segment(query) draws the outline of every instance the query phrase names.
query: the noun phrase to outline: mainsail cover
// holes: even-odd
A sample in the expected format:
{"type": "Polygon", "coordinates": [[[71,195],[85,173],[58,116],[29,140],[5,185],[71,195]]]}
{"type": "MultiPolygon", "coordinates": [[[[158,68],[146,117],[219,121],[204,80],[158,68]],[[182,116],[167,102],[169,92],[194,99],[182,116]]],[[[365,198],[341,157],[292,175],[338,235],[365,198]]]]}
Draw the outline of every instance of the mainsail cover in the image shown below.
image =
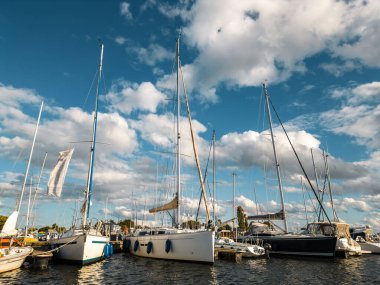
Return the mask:
{"type": "Polygon", "coordinates": [[[178,208],[178,197],[176,196],[173,200],[168,203],[156,208],[153,208],[149,210],[149,213],[154,213],[169,210],[178,208]]]}
{"type": "Polygon", "coordinates": [[[48,184],[48,189],[47,194],[49,195],[53,195],[59,197],[61,196],[61,194],[64,182],[65,177],[67,172],[68,166],[74,150],[74,148],[71,149],[59,152],[59,155],[57,163],[51,172],[48,184]]]}
{"type": "Polygon", "coordinates": [[[264,214],[260,215],[248,216],[247,219],[250,220],[284,220],[284,214],[282,210],[276,213],[264,214]]]}

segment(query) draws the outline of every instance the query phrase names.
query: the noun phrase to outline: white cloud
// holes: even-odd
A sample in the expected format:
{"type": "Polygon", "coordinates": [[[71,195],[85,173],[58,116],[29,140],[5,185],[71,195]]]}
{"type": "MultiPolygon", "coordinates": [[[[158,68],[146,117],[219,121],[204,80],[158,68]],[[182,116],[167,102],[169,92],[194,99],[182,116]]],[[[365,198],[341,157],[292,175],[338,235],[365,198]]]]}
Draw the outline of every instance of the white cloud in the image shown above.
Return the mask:
{"type": "Polygon", "coordinates": [[[132,20],[133,18],[133,16],[130,10],[130,4],[127,2],[122,2],[120,5],[120,14],[125,17],[126,20],[132,20]]]}
{"type": "Polygon", "coordinates": [[[339,202],[343,205],[341,206],[349,207],[353,208],[361,212],[367,212],[371,211],[371,207],[364,201],[362,201],[355,199],[347,197],[345,198],[344,198],[339,202]]]}
{"type": "MultiPolygon", "coordinates": [[[[380,27],[378,15],[380,8],[380,3],[373,1],[368,2],[360,1],[344,1],[326,0],[317,2],[293,0],[289,1],[277,1],[273,3],[266,1],[241,1],[225,0],[221,6],[219,1],[199,0],[190,7],[186,1],[183,5],[159,5],[159,11],[170,17],[181,16],[186,25],[183,31],[185,42],[198,50],[199,54],[188,69],[187,76],[192,78],[193,88],[203,95],[223,82],[228,86],[257,86],[266,79],[272,83],[281,82],[287,79],[294,73],[303,73],[308,70],[304,60],[322,52],[326,52],[331,55],[332,62],[327,62],[321,67],[340,76],[344,72],[359,68],[361,64],[376,67],[380,66],[378,46],[380,40],[376,36],[379,32],[380,27]],[[343,66],[336,66],[340,62],[344,62],[343,66]]],[[[216,102],[214,96],[204,97],[204,101],[216,102]]]]}
{"type": "Polygon", "coordinates": [[[321,113],[320,116],[321,124],[323,125],[331,131],[335,133],[348,135],[354,138],[358,144],[364,145],[371,149],[377,149],[380,145],[379,141],[380,135],[380,131],[378,127],[380,123],[380,105],[376,105],[380,98],[380,82],[373,82],[371,83],[364,84],[351,88],[337,88],[331,92],[331,97],[335,99],[343,99],[343,105],[338,109],[334,109],[321,113]]]}
{"type": "MultiPolygon", "coordinates": [[[[175,119],[173,115],[168,113],[162,115],[152,114],[142,115],[136,121],[132,121],[132,127],[139,131],[142,138],[147,141],[155,147],[164,148],[165,150],[174,152],[176,134],[175,123],[175,119]],[[173,149],[167,149],[171,147],[173,149]]],[[[180,121],[181,129],[181,152],[184,162],[191,163],[194,165],[194,157],[189,124],[187,117],[181,117],[180,121]]],[[[196,120],[192,120],[194,134],[199,156],[204,158],[208,152],[208,143],[199,135],[207,130],[205,126],[196,120]]]]}
{"type": "Polygon", "coordinates": [[[117,36],[115,39],[115,42],[120,45],[123,45],[127,40],[127,39],[121,36],[117,36]]]}
{"type": "Polygon", "coordinates": [[[174,53],[169,51],[160,45],[156,44],[151,44],[146,48],[141,47],[127,48],[127,51],[136,54],[140,62],[142,62],[150,66],[154,66],[155,65],[166,60],[174,59],[174,53]]]}
{"type": "Polygon", "coordinates": [[[320,64],[320,68],[321,68],[332,74],[337,77],[341,77],[342,76],[346,73],[355,70],[360,70],[362,66],[361,65],[361,64],[355,61],[351,60],[348,60],[342,63],[337,63],[333,62],[325,63],[320,64]]]}
{"type": "Polygon", "coordinates": [[[115,110],[125,114],[129,114],[134,111],[144,111],[155,112],[160,104],[166,104],[166,96],[158,90],[155,87],[152,83],[148,82],[144,82],[138,85],[137,84],[122,80],[118,80],[113,84],[109,93],[102,97],[111,104],[107,108],[110,110],[115,110]]]}

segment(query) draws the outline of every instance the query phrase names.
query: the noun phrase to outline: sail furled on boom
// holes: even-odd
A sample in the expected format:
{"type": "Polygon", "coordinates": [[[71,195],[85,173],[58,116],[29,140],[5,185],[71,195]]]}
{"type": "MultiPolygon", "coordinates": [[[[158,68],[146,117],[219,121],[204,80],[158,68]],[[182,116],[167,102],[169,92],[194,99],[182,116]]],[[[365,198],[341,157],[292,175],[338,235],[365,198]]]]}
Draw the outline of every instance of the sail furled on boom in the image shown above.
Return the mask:
{"type": "Polygon", "coordinates": [[[159,207],[153,208],[149,210],[149,213],[154,213],[169,210],[178,208],[178,196],[176,196],[173,200],[159,207]]]}
{"type": "Polygon", "coordinates": [[[74,149],[74,148],[71,149],[59,152],[59,155],[58,160],[50,175],[49,181],[48,184],[47,194],[59,197],[61,196],[61,194],[65,178],[70,160],[72,156],[74,149]]]}
{"type": "Polygon", "coordinates": [[[272,213],[259,215],[248,216],[247,219],[250,220],[284,220],[284,214],[283,210],[280,211],[276,213],[272,213]]]}

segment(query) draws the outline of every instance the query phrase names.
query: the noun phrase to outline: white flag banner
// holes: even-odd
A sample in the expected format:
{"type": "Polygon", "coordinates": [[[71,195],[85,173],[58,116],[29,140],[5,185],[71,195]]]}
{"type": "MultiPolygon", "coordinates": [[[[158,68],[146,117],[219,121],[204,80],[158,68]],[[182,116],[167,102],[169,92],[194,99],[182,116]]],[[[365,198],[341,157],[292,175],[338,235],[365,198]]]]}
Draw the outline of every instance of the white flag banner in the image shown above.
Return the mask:
{"type": "Polygon", "coordinates": [[[48,189],[47,194],[49,195],[53,195],[59,197],[61,196],[62,189],[63,187],[65,177],[67,172],[68,166],[74,150],[74,148],[71,149],[59,152],[59,157],[57,163],[51,172],[48,184],[48,189]]]}

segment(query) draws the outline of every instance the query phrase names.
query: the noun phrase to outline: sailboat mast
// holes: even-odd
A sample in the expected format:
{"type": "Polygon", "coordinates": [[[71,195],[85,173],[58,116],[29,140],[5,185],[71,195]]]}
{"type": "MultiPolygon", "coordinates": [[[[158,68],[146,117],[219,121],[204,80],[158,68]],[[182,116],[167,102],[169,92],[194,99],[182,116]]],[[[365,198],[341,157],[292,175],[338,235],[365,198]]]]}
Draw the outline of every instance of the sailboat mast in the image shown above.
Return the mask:
{"type": "Polygon", "coordinates": [[[266,85],[267,84],[263,83],[263,89],[266,101],[267,110],[269,123],[270,128],[271,138],[274,156],[278,181],[278,184],[280,193],[282,209],[284,217],[284,228],[286,233],[288,232],[288,228],[285,210],[284,200],[283,193],[282,184],[281,180],[280,169],[277,157],[273,132],[271,114],[269,104],[269,96],[267,92],[266,85]]]}
{"type": "MultiPolygon", "coordinates": [[[[233,226],[232,230],[234,231],[235,227],[235,217],[236,213],[235,208],[235,183],[236,173],[234,173],[232,174],[233,178],[233,226]]],[[[237,238],[237,233],[235,236],[235,241],[237,238]]],[[[236,227],[237,229],[237,226],[236,227]]]]}
{"type": "Polygon", "coordinates": [[[180,137],[181,139],[180,132],[180,96],[179,73],[180,59],[179,48],[179,44],[180,36],[179,36],[176,42],[176,48],[177,70],[177,75],[176,73],[177,79],[177,132],[177,151],[176,155],[177,163],[177,193],[178,203],[176,219],[176,223],[178,227],[180,227],[181,219],[181,207],[180,209],[181,201],[181,187],[180,183],[181,179],[180,177],[181,173],[180,168],[181,163],[180,154],[181,147],[180,146],[180,137]]]}
{"type": "Polygon", "coordinates": [[[215,206],[216,200],[215,202],[216,182],[216,171],[215,154],[215,130],[213,130],[212,142],[213,150],[213,205],[212,203],[213,209],[213,218],[214,226],[216,223],[216,219],[215,206]]]}
{"type": "Polygon", "coordinates": [[[30,154],[24,179],[21,193],[20,198],[19,202],[18,200],[17,212],[19,213],[25,188],[27,178],[32,157],[37,133],[40,120],[43,106],[44,102],[42,101],[36,126],[35,130],[34,135],[33,141],[30,154]]]}
{"type": "Polygon", "coordinates": [[[97,123],[98,115],[98,106],[99,92],[99,88],[102,72],[103,53],[104,49],[104,45],[101,41],[100,46],[101,50],[100,57],[100,61],[99,68],[97,85],[96,90],[96,96],[94,113],[93,128],[91,144],[90,155],[88,174],[87,180],[86,195],[86,211],[83,212],[82,222],[85,227],[86,221],[89,217],[90,207],[91,203],[92,185],[93,174],[94,164],[94,160],[96,140],[97,123]]]}

